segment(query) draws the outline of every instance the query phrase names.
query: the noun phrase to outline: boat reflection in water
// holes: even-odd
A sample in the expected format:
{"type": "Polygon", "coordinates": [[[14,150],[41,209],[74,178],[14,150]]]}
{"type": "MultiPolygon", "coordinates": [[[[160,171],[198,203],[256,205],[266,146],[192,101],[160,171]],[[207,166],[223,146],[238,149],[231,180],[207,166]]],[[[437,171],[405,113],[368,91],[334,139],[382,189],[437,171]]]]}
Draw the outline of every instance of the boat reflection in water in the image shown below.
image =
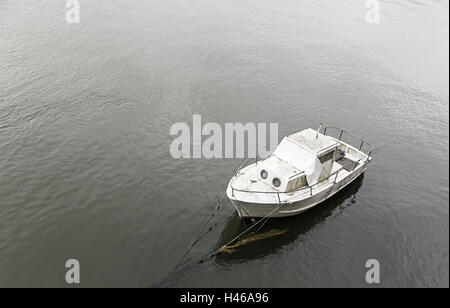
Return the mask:
{"type": "MultiPolygon", "coordinates": [[[[330,217],[334,217],[341,214],[344,209],[356,203],[358,190],[362,185],[364,175],[362,175],[346,188],[338,193],[330,199],[325,201],[318,206],[307,211],[301,215],[283,218],[284,219],[269,219],[259,231],[261,224],[257,226],[248,233],[234,242],[227,246],[217,255],[216,263],[225,265],[230,262],[245,262],[248,260],[261,258],[275,253],[287,245],[297,240],[330,217]]],[[[250,226],[252,222],[248,221],[244,224],[236,212],[228,221],[220,236],[218,243],[218,248],[231,240],[250,226]]]]}

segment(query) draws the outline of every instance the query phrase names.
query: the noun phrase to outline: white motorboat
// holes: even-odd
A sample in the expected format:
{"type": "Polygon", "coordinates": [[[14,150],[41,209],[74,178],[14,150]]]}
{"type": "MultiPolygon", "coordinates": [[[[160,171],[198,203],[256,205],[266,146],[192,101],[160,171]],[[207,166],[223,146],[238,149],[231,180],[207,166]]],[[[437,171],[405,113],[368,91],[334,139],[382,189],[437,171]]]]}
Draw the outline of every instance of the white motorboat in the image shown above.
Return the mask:
{"type": "Polygon", "coordinates": [[[305,211],[328,199],[348,185],[364,173],[371,160],[372,146],[363,140],[339,128],[329,126],[322,129],[322,125],[316,130],[309,128],[284,138],[273,153],[266,159],[253,163],[238,170],[228,184],[227,196],[233,204],[241,218],[274,217],[282,217],[296,215],[305,211]],[[353,142],[343,141],[351,138],[353,142]]]}

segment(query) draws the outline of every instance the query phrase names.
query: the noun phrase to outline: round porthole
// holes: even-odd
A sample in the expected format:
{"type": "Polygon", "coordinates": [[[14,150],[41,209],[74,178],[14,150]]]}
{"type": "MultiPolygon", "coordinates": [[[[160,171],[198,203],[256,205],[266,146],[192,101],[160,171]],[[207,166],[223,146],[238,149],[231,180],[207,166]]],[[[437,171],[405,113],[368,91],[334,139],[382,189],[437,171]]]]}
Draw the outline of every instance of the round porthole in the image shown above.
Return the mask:
{"type": "Polygon", "coordinates": [[[279,187],[281,184],[281,182],[279,178],[274,178],[273,180],[273,184],[275,187],[279,187]]]}
{"type": "Polygon", "coordinates": [[[267,179],[268,175],[267,171],[266,170],[262,170],[260,174],[261,178],[263,179],[267,179]]]}

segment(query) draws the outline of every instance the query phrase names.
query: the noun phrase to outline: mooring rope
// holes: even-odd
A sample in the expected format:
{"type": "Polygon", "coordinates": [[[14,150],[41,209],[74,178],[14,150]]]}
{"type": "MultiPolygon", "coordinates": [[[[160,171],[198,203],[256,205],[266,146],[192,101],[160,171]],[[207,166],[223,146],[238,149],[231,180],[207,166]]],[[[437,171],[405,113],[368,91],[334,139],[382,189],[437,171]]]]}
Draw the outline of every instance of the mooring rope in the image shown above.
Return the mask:
{"type": "Polygon", "coordinates": [[[260,232],[258,231],[261,230],[264,225],[266,224],[270,217],[267,217],[266,219],[256,231],[256,232],[260,232]]]}
{"type": "Polygon", "coordinates": [[[188,255],[199,241],[207,234],[211,231],[211,227],[207,230],[205,232],[205,230],[215,215],[215,214],[220,208],[221,203],[223,202],[224,198],[226,195],[226,191],[225,191],[221,198],[220,198],[213,211],[200,230],[200,231],[185,253],[177,264],[174,269],[175,270],[181,265],[188,255]]]}
{"type": "MultiPolygon", "coordinates": [[[[221,205],[226,196],[226,190],[219,200],[211,214],[203,225],[199,232],[197,236],[188,248],[174,268],[158,285],[163,285],[168,279],[174,275],[186,259],[189,254],[193,249],[198,242],[212,230],[212,226],[207,228],[211,221],[215,216],[217,211],[221,208],[221,205]]],[[[257,231],[259,231],[265,224],[272,214],[280,208],[285,203],[280,203],[277,207],[264,217],[254,224],[242,232],[232,240],[218,249],[202,257],[199,261],[195,262],[190,262],[191,265],[196,264],[202,263],[218,254],[223,248],[229,245],[241,237],[245,234],[263,221],[265,222],[261,226],[257,231]]],[[[234,174],[236,174],[248,160],[248,158],[243,160],[235,170],[234,174]]]]}
{"type": "Polygon", "coordinates": [[[218,249],[206,255],[199,260],[198,263],[202,263],[218,254],[218,253],[222,251],[223,248],[229,245],[234,242],[256,226],[264,220],[266,219],[266,223],[268,218],[282,206],[285,204],[283,203],[279,203],[279,205],[273,210],[264,217],[242,232],[230,241],[224,245],[223,245],[218,249]]]}
{"type": "MultiPolygon", "coordinates": [[[[176,271],[183,263],[189,254],[198,242],[211,231],[212,231],[212,227],[207,228],[212,219],[215,217],[217,211],[220,210],[221,205],[226,195],[226,191],[225,191],[219,200],[214,209],[208,218],[203,225],[198,234],[195,238],[194,240],[188,248],[175,267],[173,271],[176,271]]],[[[248,159],[247,157],[247,159],[243,159],[239,164],[237,168],[232,170],[235,170],[233,174],[236,174],[242,167],[248,159]]]]}

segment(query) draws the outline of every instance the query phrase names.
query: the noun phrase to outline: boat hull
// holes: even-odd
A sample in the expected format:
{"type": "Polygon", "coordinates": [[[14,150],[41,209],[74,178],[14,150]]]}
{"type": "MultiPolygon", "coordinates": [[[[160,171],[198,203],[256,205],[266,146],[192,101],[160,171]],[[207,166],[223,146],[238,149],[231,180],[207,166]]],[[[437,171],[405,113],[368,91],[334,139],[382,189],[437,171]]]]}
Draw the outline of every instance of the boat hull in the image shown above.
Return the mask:
{"type": "Polygon", "coordinates": [[[297,215],[306,211],[316,206],[332,197],[333,195],[342,190],[365,172],[367,168],[368,162],[361,165],[343,179],[333,184],[331,183],[318,192],[306,198],[292,202],[272,203],[251,203],[242,201],[232,197],[232,193],[228,190],[227,195],[230,200],[236,209],[241,218],[251,218],[274,217],[285,217],[297,215]]]}

